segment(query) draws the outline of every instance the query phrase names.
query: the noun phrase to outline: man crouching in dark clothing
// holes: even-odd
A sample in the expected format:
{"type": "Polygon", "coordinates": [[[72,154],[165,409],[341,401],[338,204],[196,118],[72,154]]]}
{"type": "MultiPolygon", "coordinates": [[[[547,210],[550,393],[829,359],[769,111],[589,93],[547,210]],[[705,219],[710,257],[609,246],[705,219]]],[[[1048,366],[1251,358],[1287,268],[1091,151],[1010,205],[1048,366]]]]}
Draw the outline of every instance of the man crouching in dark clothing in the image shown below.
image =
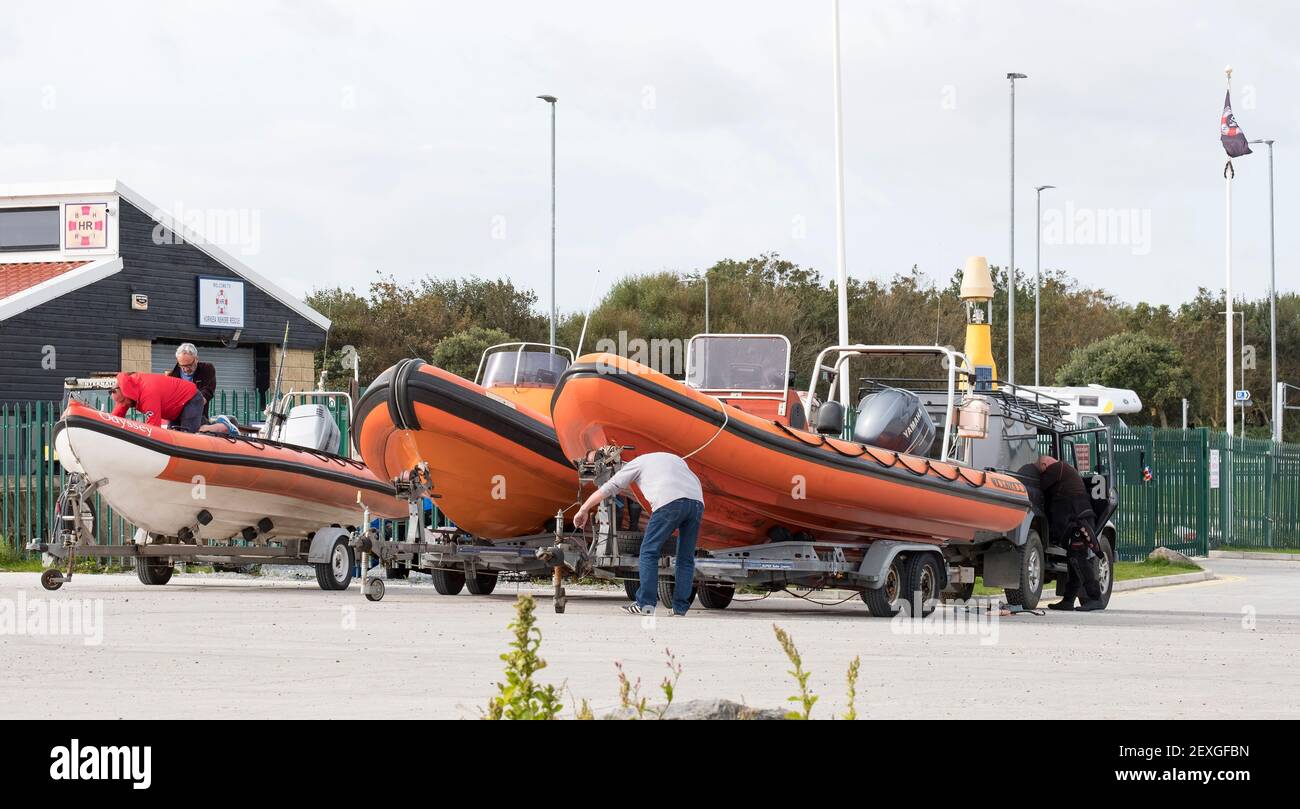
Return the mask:
{"type": "Polygon", "coordinates": [[[1054,542],[1063,537],[1067,553],[1068,578],[1063,589],[1059,591],[1062,601],[1048,605],[1053,610],[1075,610],[1074,603],[1082,586],[1085,598],[1081,598],[1078,610],[1087,611],[1103,609],[1101,588],[1090,556],[1102,554],[1095,523],[1095,512],[1080,474],[1070,465],[1049,456],[1041,456],[1038,462],[1039,476],[1049,522],[1050,536],[1054,542]]]}

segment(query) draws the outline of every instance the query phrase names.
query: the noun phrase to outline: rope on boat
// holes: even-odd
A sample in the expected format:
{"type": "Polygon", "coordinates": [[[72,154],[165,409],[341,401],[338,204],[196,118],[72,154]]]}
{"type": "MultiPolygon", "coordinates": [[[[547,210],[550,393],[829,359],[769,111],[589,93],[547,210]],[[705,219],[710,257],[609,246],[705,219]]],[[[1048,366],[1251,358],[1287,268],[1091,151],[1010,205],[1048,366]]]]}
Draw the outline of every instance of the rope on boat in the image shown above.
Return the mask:
{"type": "Polygon", "coordinates": [[[727,405],[722,406],[723,421],[715,434],[702,445],[688,454],[682,456],[683,460],[687,459],[708,447],[725,429],[729,422],[729,414],[727,411],[727,405]]]}

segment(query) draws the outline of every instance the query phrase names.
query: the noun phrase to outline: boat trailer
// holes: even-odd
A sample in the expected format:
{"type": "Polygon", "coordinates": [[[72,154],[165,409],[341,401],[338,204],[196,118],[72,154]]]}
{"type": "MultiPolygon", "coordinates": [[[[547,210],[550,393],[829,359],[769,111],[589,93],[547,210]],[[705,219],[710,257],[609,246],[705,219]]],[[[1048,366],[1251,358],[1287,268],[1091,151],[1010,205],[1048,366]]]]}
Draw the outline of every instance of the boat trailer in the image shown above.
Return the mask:
{"type": "Polygon", "coordinates": [[[206,509],[196,513],[193,525],[182,528],[174,538],[136,533],[135,541],[118,544],[102,544],[96,541],[94,496],[106,480],[92,480],[72,472],[57,501],[55,523],[49,539],[34,538],[26,546],[26,551],[50,555],[56,563],[41,573],[40,580],[45,590],[57,590],[73,579],[77,558],[133,558],[139,580],[146,585],[162,585],[171,579],[174,561],[237,568],[258,564],[307,565],[314,567],[318,584],[323,590],[345,590],[351,583],[353,559],[349,543],[354,531],[338,526],[322,526],[307,537],[276,537],[272,520],[265,518],[224,540],[201,539],[200,530],[212,520],[206,509]]]}
{"type": "MultiPolygon", "coordinates": [[[[554,611],[564,613],[567,602],[566,580],[593,579],[623,582],[627,597],[634,598],[639,581],[641,532],[619,528],[612,497],[600,503],[588,532],[566,530],[563,510],[556,513],[553,531],[503,540],[484,540],[452,528],[423,527],[423,498],[435,496],[427,467],[420,465],[393,481],[399,496],[408,503],[408,537],[421,537],[414,541],[387,540],[373,527],[359,533],[352,542],[363,570],[361,591],[369,601],[380,601],[385,593],[383,570],[403,567],[430,572],[441,594],[457,594],[467,582],[480,582],[471,593],[490,593],[499,572],[552,581],[554,611]]],[[[695,557],[696,592],[703,607],[720,610],[730,604],[738,586],[777,592],[792,586],[814,589],[833,588],[859,590],[873,614],[894,615],[904,590],[903,559],[920,556],[933,561],[927,599],[938,599],[945,588],[974,582],[974,567],[947,565],[940,544],[883,539],[867,545],[818,541],[778,541],[711,552],[695,557]]],[[[580,492],[606,482],[622,465],[621,450],[598,451],[594,460],[579,462],[580,492]]],[[[659,599],[671,600],[675,557],[666,551],[659,560],[659,599]]]]}

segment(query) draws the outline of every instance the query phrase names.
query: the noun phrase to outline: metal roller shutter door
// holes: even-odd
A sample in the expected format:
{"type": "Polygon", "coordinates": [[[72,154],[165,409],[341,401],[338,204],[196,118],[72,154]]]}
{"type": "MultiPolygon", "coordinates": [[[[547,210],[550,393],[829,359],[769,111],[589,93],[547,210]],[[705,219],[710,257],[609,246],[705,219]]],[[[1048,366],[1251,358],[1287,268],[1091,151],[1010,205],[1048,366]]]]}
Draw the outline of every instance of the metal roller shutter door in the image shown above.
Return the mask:
{"type": "MultiPolygon", "coordinates": [[[[232,349],[213,347],[199,347],[199,361],[213,363],[216,371],[218,390],[252,391],[256,387],[255,364],[255,351],[253,347],[243,347],[232,349]]],[[[175,352],[180,343],[155,341],[152,345],[152,368],[155,373],[167,373],[175,364],[175,352]]]]}

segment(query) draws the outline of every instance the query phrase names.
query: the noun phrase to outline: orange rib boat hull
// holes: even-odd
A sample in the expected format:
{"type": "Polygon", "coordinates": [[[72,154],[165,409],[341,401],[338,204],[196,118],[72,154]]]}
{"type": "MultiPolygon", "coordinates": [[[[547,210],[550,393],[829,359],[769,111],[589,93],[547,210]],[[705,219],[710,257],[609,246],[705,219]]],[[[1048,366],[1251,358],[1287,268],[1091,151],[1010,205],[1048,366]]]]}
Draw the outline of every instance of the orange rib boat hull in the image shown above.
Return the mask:
{"type": "Polygon", "coordinates": [[[369,388],[358,406],[353,435],[358,451],[369,467],[384,479],[392,479],[422,462],[429,465],[437,506],[462,530],[486,539],[504,539],[553,529],[556,512],[574,505],[578,492],[577,474],[561,451],[549,416],[493,393],[454,374],[416,360],[407,360],[382,373],[369,388]]]}
{"type": "Polygon", "coordinates": [[[129,521],[153,533],[169,536],[196,524],[197,513],[207,510],[213,519],[199,528],[200,537],[226,539],[266,517],[274,524],[271,537],[303,536],[327,524],[355,525],[360,522],[364,503],[374,517],[398,517],[406,514],[391,485],[382,482],[361,463],[343,457],[264,440],[171,430],[113,416],[75,401],[69,404],[56,428],[54,443],[63,466],[100,482],[99,494],[129,521]]]}
{"type": "Polygon", "coordinates": [[[1023,485],[1011,476],[971,469],[821,436],[781,425],[727,405],[635,362],[608,353],[584,356],[564,374],[553,398],[552,413],[564,455],[575,458],[600,445],[617,444],[634,447],[625,457],[659,451],[685,456],[704,487],[706,506],[700,540],[702,547],[727,548],[766,542],[773,527],[806,532],[823,541],[867,541],[890,538],[937,543],[1008,532],[1020,526],[1031,508],[1023,485]]]}

